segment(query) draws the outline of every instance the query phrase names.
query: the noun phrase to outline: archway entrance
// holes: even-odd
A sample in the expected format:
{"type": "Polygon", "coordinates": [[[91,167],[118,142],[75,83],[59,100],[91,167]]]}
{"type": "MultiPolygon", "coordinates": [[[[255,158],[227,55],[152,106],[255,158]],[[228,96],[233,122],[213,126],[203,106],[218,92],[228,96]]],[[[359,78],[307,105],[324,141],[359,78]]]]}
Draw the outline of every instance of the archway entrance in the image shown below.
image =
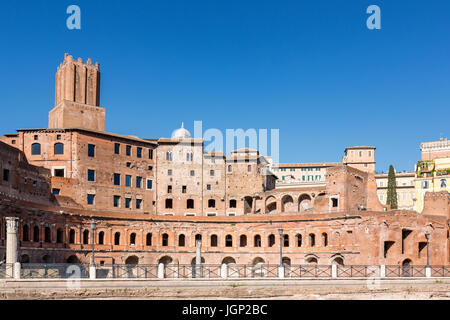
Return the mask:
{"type": "Polygon", "coordinates": [[[409,259],[405,259],[402,263],[402,277],[411,277],[412,273],[412,261],[409,259]]]}

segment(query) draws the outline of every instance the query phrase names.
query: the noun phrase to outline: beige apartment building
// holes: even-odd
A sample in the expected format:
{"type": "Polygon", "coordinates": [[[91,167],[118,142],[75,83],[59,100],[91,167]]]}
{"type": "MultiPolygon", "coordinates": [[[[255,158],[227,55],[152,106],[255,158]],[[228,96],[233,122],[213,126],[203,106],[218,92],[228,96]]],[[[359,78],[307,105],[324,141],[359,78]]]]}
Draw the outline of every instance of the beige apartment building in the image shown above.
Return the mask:
{"type": "MultiPolygon", "coordinates": [[[[398,209],[407,210],[414,210],[415,194],[415,172],[396,172],[396,187],[397,195],[398,209]]],[[[381,174],[376,174],[375,176],[377,184],[377,194],[380,201],[385,206],[387,201],[388,179],[388,173],[383,173],[381,174]]]]}
{"type": "Polygon", "coordinates": [[[416,209],[418,212],[422,212],[424,205],[424,200],[427,193],[434,192],[445,191],[450,192],[450,141],[446,138],[439,139],[441,140],[421,143],[421,159],[415,166],[415,175],[416,205],[416,209]]]}

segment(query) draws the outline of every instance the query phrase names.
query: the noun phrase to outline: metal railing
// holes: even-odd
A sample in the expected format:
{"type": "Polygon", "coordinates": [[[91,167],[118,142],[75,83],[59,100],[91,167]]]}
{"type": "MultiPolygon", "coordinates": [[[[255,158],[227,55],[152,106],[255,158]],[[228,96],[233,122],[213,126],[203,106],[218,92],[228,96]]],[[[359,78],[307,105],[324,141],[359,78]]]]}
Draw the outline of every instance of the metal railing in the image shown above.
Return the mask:
{"type": "Polygon", "coordinates": [[[158,265],[135,265],[127,264],[123,265],[117,264],[113,264],[109,265],[96,265],[96,279],[119,278],[127,279],[130,278],[157,278],[158,274],[158,265]]]}
{"type": "Polygon", "coordinates": [[[407,266],[399,266],[401,265],[391,266],[387,265],[385,270],[385,276],[388,277],[426,277],[426,266],[415,266],[411,265],[407,266]]]}
{"type": "Polygon", "coordinates": [[[337,265],[337,276],[338,278],[343,277],[379,277],[380,275],[380,266],[355,265],[345,266],[341,265],[337,265]]]}
{"type": "Polygon", "coordinates": [[[332,269],[331,265],[290,265],[292,266],[284,265],[284,276],[287,278],[321,278],[332,277],[332,269]]]}
{"type": "Polygon", "coordinates": [[[450,277],[450,266],[414,266],[388,265],[384,266],[374,265],[289,265],[285,264],[281,270],[279,265],[263,264],[250,265],[236,264],[203,264],[199,265],[191,264],[139,264],[135,265],[123,264],[96,265],[94,269],[88,264],[72,264],[56,263],[47,264],[25,263],[19,265],[20,270],[15,270],[15,264],[0,264],[0,279],[14,279],[19,273],[21,279],[67,279],[71,278],[112,279],[156,279],[160,278],[173,279],[194,279],[198,278],[205,279],[235,278],[248,279],[264,278],[268,279],[281,277],[290,278],[368,278],[372,277],[395,278],[450,277]]]}
{"type": "Polygon", "coordinates": [[[1,264],[0,267],[0,279],[6,279],[13,278],[13,264],[1,264]]]}
{"type": "Polygon", "coordinates": [[[59,264],[55,263],[49,264],[41,264],[27,263],[21,265],[21,270],[20,275],[22,279],[55,279],[78,278],[89,278],[89,264],[59,264]]]}

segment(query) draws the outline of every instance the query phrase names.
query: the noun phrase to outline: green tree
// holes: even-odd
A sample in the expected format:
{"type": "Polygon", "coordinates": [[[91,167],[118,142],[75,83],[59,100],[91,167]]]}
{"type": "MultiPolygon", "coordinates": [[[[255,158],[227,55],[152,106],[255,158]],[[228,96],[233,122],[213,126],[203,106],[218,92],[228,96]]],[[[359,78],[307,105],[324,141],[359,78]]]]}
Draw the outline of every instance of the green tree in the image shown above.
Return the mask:
{"type": "Polygon", "coordinates": [[[391,209],[397,209],[398,207],[397,199],[396,182],[395,172],[394,168],[391,164],[389,168],[388,179],[387,202],[386,204],[390,206],[391,209]]]}

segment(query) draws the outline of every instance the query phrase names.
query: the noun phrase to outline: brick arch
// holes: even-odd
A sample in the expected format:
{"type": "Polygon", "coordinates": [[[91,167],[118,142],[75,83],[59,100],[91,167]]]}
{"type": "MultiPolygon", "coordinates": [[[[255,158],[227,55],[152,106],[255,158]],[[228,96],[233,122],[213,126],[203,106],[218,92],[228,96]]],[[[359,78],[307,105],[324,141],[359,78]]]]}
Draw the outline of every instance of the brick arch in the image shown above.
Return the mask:
{"type": "Polygon", "coordinates": [[[271,195],[271,196],[266,197],[265,202],[265,212],[270,214],[279,212],[278,211],[277,204],[277,200],[275,196],[271,195]]]}
{"type": "Polygon", "coordinates": [[[319,257],[317,255],[313,254],[309,254],[305,256],[304,259],[305,264],[319,264],[319,257]]]}
{"type": "Polygon", "coordinates": [[[295,212],[294,198],[289,194],[286,194],[281,197],[281,212],[295,212]]]}
{"type": "Polygon", "coordinates": [[[310,211],[311,208],[312,210],[312,198],[309,194],[303,193],[298,198],[298,212],[303,212],[310,211]]]}

